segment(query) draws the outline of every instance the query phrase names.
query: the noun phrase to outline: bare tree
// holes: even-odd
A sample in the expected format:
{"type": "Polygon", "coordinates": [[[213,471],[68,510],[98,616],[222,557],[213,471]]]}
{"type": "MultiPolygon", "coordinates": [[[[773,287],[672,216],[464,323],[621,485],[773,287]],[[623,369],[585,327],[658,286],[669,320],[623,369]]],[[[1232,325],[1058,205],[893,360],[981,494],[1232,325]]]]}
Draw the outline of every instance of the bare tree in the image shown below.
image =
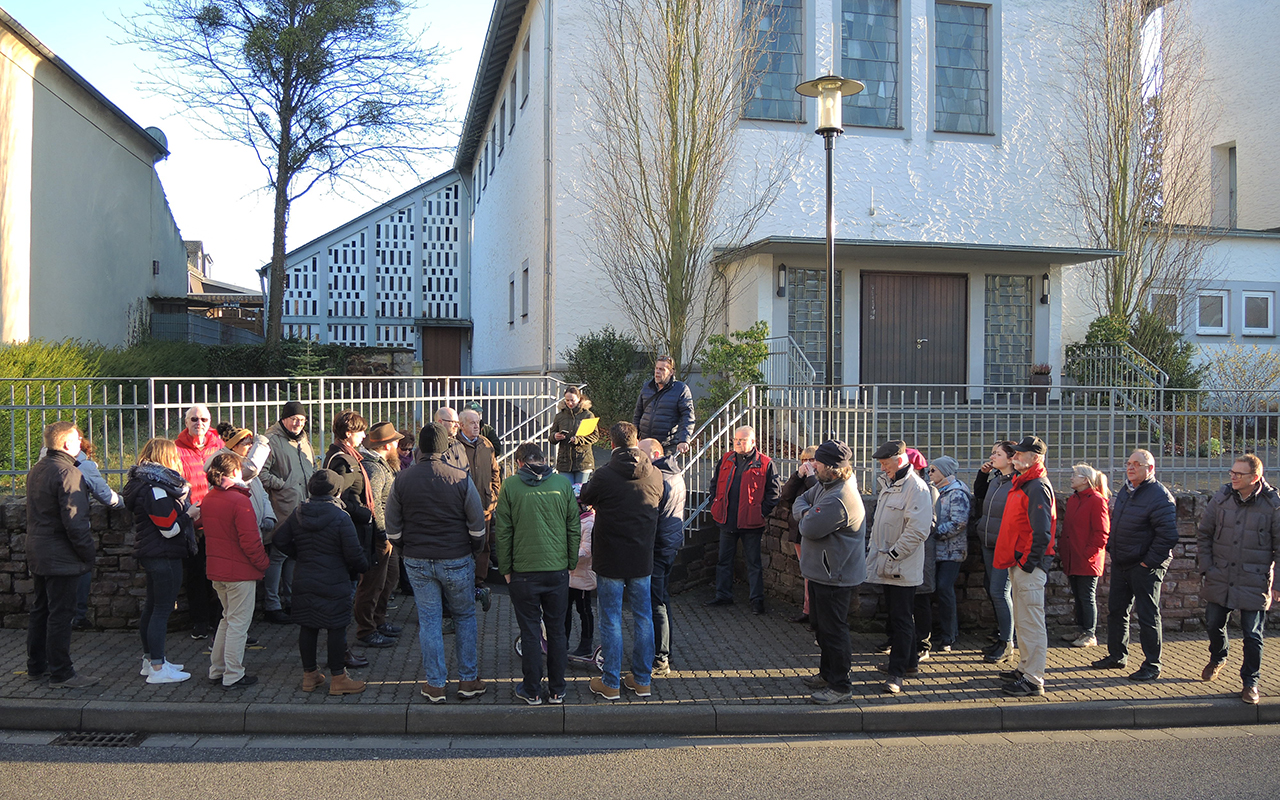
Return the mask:
{"type": "Polygon", "coordinates": [[[1092,304],[1098,315],[1115,315],[1133,323],[1153,290],[1182,296],[1210,277],[1213,266],[1206,261],[1206,248],[1219,237],[1210,227],[1209,173],[1207,151],[1213,106],[1203,72],[1203,56],[1199,40],[1185,20],[1178,0],[1084,0],[1079,16],[1068,23],[1071,41],[1065,51],[1076,101],[1063,136],[1055,143],[1069,194],[1081,213],[1088,245],[1122,251],[1121,257],[1086,264],[1092,304]],[[1156,15],[1147,35],[1148,56],[1144,61],[1144,26],[1156,15]]]}
{"type": "Polygon", "coordinates": [[[436,46],[425,47],[404,26],[407,4],[396,0],[151,0],[147,13],[120,23],[128,39],[159,55],[164,63],[143,85],[155,92],[176,99],[211,136],[251,146],[266,175],[266,187],[274,193],[273,240],[269,274],[268,346],[278,345],[282,331],[286,236],[290,204],[323,181],[363,187],[362,170],[413,169],[416,158],[446,149],[438,137],[447,127],[442,117],[443,87],[434,75],[442,54],[436,46]]]}
{"type": "Polygon", "coordinates": [[[670,354],[683,376],[721,323],[738,282],[731,255],[744,244],[777,197],[796,157],[779,138],[762,135],[757,159],[741,159],[741,110],[759,75],[761,47],[766,43],[763,3],[750,0],[599,0],[592,9],[593,36],[580,81],[595,111],[585,178],[590,242],[616,295],[627,299],[620,306],[643,341],[670,354]]]}

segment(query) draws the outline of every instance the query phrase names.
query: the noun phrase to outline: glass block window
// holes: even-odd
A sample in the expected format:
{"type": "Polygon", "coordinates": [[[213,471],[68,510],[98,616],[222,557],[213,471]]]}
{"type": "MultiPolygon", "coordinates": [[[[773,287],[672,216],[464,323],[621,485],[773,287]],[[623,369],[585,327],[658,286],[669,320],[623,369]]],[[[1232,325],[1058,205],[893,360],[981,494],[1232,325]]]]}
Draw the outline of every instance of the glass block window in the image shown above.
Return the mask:
{"type": "Polygon", "coordinates": [[[989,7],[938,2],[935,7],[935,130],[943,132],[984,134],[991,133],[990,116],[989,7]]]}
{"type": "Polygon", "coordinates": [[[416,252],[414,208],[410,205],[375,223],[375,301],[378,317],[413,317],[413,277],[411,273],[416,252]]]}
{"type": "Polygon", "coordinates": [[[900,128],[899,109],[900,67],[899,0],[842,0],[841,13],[842,75],[863,82],[867,88],[858,94],[844,98],[843,120],[846,125],[891,128],[900,128]]]}
{"type": "MultiPolygon", "coordinates": [[[[816,379],[819,385],[828,384],[825,374],[826,354],[826,314],[825,309],[827,278],[826,269],[799,269],[787,267],[788,326],[789,333],[816,371],[816,379]]],[[[837,269],[835,285],[835,307],[836,329],[833,336],[835,385],[841,385],[843,378],[843,359],[842,344],[843,334],[842,273],[837,269]]],[[[794,377],[790,381],[795,384],[801,382],[794,377]]]]}
{"type": "Polygon", "coordinates": [[[801,121],[803,112],[802,97],[794,90],[802,80],[804,52],[804,25],[803,0],[763,0],[758,24],[763,38],[757,64],[757,81],[748,96],[743,116],[750,119],[801,121]]]}
{"type": "Polygon", "coordinates": [[[424,198],[423,204],[422,239],[423,254],[421,282],[421,307],[423,317],[439,319],[459,319],[461,315],[460,212],[460,184],[454,183],[424,198]]]}
{"type": "Polygon", "coordinates": [[[985,319],[984,342],[985,384],[994,386],[1027,385],[1032,359],[1033,335],[1032,308],[1032,276],[987,275],[985,290],[985,319]]]}

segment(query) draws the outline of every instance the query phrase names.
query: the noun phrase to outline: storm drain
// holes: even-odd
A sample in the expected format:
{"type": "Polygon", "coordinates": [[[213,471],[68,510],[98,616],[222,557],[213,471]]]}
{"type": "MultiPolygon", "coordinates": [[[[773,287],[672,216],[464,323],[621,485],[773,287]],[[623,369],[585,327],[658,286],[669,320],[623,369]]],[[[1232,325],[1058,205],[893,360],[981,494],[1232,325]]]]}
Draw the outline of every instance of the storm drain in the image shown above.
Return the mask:
{"type": "Polygon", "coordinates": [[[94,732],[68,732],[57,737],[49,744],[55,746],[82,747],[136,747],[146,738],[146,734],[137,732],[129,733],[94,732]]]}

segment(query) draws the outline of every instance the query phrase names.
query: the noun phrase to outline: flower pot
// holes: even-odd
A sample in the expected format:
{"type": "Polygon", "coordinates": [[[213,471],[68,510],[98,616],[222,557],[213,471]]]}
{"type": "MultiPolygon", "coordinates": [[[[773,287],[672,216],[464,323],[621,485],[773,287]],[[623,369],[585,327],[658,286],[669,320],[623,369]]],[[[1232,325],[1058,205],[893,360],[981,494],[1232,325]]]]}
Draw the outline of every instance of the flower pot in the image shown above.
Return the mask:
{"type": "Polygon", "coordinates": [[[1040,405],[1047,404],[1049,389],[1052,384],[1052,374],[1032,374],[1029,376],[1030,392],[1033,403],[1040,405]]]}

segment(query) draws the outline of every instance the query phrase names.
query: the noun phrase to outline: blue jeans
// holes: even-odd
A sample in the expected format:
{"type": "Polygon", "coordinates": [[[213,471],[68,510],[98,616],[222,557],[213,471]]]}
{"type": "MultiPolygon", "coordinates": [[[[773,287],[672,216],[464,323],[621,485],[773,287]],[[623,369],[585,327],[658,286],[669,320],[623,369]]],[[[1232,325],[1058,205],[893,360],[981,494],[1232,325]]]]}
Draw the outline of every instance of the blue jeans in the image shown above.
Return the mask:
{"type": "Polygon", "coordinates": [[[565,473],[573,484],[585,484],[590,478],[594,470],[583,470],[565,473]]]}
{"type": "MultiPolygon", "coordinates": [[[[1239,609],[1243,641],[1243,661],[1240,673],[1243,687],[1256,687],[1259,680],[1266,612],[1261,610],[1251,610],[1239,609]]],[[[1228,654],[1227,620],[1231,609],[1209,601],[1206,606],[1205,618],[1210,640],[1210,659],[1214,662],[1224,661],[1228,654]]]]}
{"type": "Polygon", "coordinates": [[[669,579],[679,547],[683,540],[683,531],[679,529],[665,534],[660,531],[655,541],[653,573],[650,580],[651,610],[653,621],[656,660],[668,661],[670,656],[671,629],[667,603],[669,599],[669,579]]]}
{"type": "Polygon", "coordinates": [[[1013,636],[1012,596],[1007,569],[997,569],[993,567],[994,548],[983,547],[983,552],[987,578],[987,590],[993,606],[997,627],[997,634],[1000,641],[1007,643],[1011,641],[1013,636]]]}
{"type": "Polygon", "coordinates": [[[603,682],[606,687],[618,689],[621,682],[622,639],[621,618],[624,589],[628,597],[633,620],[633,645],[631,667],[635,682],[644,685],[650,684],[654,651],[653,622],[650,601],[650,577],[618,579],[597,575],[597,588],[604,662],[603,669],[603,682]]]}
{"type": "Polygon", "coordinates": [[[460,681],[472,681],[478,678],[477,633],[474,597],[474,558],[470,555],[460,558],[439,560],[403,558],[418,610],[419,632],[423,667],[427,683],[435,687],[444,687],[448,678],[442,627],[442,597],[447,601],[456,625],[455,650],[460,681]]]}
{"type": "Polygon", "coordinates": [[[734,572],[734,560],[739,539],[741,539],[743,547],[743,555],[748,574],[749,600],[753,603],[763,603],[764,593],[761,549],[762,529],[755,529],[728,531],[722,528],[719,537],[719,554],[716,575],[716,598],[732,600],[733,596],[732,588],[734,572]]]}
{"type": "Polygon", "coordinates": [[[1089,636],[1096,636],[1097,612],[1096,589],[1098,580],[1097,576],[1071,575],[1069,581],[1074,600],[1075,613],[1077,624],[1082,634],[1089,636]]]}
{"type": "Polygon", "coordinates": [[[294,568],[296,561],[285,554],[272,545],[269,549],[270,564],[265,573],[263,581],[265,598],[264,607],[266,611],[278,611],[291,604],[291,590],[294,568]]]}
{"type": "Polygon", "coordinates": [[[1136,610],[1145,665],[1159,669],[1161,665],[1162,635],[1160,608],[1161,586],[1165,572],[1164,568],[1146,568],[1139,563],[1125,568],[1112,563],[1108,609],[1108,652],[1112,658],[1128,658],[1130,611],[1136,610]]]}
{"type": "Polygon", "coordinates": [[[142,642],[143,654],[154,662],[162,662],[165,658],[165,642],[168,621],[181,587],[184,573],[182,558],[140,558],[140,563],[146,573],[146,595],[139,625],[139,631],[142,642]]]}
{"type": "Polygon", "coordinates": [[[958,624],[955,585],[961,564],[959,561],[936,561],[935,594],[938,604],[942,639],[938,645],[953,645],[958,637],[958,624]]]}
{"type": "Polygon", "coordinates": [[[548,691],[552,695],[564,695],[568,647],[564,621],[567,616],[569,580],[567,570],[538,572],[512,573],[508,585],[511,602],[521,633],[523,686],[525,694],[532,697],[541,696],[542,666],[543,656],[541,647],[536,644],[541,638],[540,625],[545,623],[547,646],[546,658],[548,691]]]}

